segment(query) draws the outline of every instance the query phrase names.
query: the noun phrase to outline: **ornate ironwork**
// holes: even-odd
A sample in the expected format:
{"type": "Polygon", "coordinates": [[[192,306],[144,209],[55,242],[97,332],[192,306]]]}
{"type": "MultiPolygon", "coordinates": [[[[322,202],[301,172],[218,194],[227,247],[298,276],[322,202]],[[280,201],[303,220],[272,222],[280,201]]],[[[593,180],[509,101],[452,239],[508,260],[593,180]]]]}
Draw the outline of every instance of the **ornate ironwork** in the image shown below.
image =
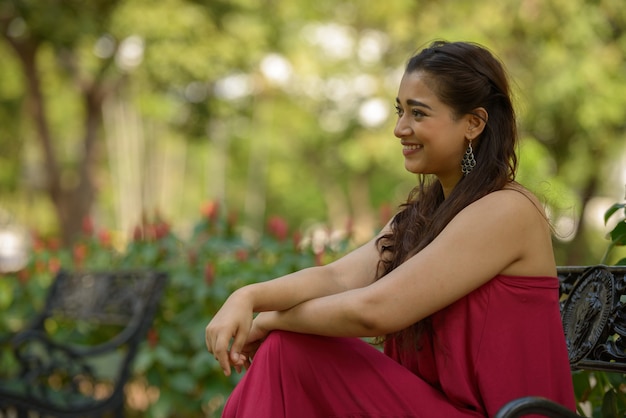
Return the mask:
{"type": "Polygon", "coordinates": [[[123,404],[123,387],[129,377],[130,367],[139,346],[152,322],[165,282],[165,274],[152,272],[76,273],[61,272],[56,278],[48,293],[43,311],[28,328],[11,337],[8,341],[8,348],[2,352],[11,352],[18,367],[10,371],[0,370],[0,411],[12,409],[22,413],[32,410],[58,417],[84,417],[115,410],[120,417],[123,404]]]}
{"type": "Polygon", "coordinates": [[[560,267],[559,271],[563,325],[569,353],[570,362],[573,369],[584,369],[626,372],[626,266],[609,266],[599,265],[588,267],[560,267]]]}

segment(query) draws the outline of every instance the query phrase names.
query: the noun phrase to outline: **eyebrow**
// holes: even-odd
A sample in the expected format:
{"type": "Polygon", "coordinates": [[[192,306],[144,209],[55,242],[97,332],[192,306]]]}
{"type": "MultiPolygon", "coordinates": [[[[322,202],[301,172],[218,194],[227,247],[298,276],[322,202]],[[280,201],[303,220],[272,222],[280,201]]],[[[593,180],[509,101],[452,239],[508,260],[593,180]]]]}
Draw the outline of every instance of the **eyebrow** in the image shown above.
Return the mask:
{"type": "MultiPolygon", "coordinates": [[[[432,108],[428,105],[420,101],[413,99],[407,99],[406,103],[411,106],[417,106],[426,108],[432,110],[432,108]]],[[[396,98],[396,103],[401,104],[399,98],[396,98]]]]}

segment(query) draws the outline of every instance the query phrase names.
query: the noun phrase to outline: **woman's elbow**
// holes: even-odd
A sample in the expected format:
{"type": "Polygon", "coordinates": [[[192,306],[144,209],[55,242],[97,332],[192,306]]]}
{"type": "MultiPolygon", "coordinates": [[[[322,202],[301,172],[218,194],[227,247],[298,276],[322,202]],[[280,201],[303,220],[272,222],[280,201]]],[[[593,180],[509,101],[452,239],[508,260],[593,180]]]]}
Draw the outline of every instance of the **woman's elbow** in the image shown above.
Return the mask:
{"type": "Polygon", "coordinates": [[[394,323],[383,313],[384,309],[379,305],[371,301],[355,301],[350,308],[350,315],[361,331],[363,337],[372,337],[384,335],[394,331],[394,323]]]}

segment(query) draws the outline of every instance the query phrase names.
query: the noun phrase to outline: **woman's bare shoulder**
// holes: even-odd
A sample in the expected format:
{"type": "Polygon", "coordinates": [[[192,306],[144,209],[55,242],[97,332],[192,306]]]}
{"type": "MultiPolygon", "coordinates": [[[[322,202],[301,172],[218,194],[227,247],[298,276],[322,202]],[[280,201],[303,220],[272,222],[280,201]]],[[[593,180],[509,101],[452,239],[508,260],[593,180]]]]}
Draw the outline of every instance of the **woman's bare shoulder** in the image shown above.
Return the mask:
{"type": "Polygon", "coordinates": [[[539,200],[535,194],[519,183],[515,182],[509,182],[501,191],[513,191],[517,192],[532,201],[535,205],[542,206],[539,200]]]}
{"type": "Polygon", "coordinates": [[[520,246],[520,257],[502,270],[502,274],[525,276],[544,276],[553,275],[555,268],[551,237],[552,233],[552,228],[541,201],[530,191],[517,183],[513,183],[502,189],[484,197],[491,202],[484,202],[486,207],[490,208],[492,216],[503,221],[502,215],[515,222],[507,222],[516,226],[514,235],[520,239],[508,242],[515,243],[520,246]],[[501,211],[496,215],[494,211],[501,211]]]}
{"type": "Polygon", "coordinates": [[[548,222],[548,218],[543,205],[538,197],[532,192],[520,184],[512,181],[500,190],[490,193],[482,199],[486,205],[490,205],[494,203],[498,203],[494,209],[496,210],[506,208],[509,204],[517,213],[526,212],[533,214],[538,215],[548,222]]]}

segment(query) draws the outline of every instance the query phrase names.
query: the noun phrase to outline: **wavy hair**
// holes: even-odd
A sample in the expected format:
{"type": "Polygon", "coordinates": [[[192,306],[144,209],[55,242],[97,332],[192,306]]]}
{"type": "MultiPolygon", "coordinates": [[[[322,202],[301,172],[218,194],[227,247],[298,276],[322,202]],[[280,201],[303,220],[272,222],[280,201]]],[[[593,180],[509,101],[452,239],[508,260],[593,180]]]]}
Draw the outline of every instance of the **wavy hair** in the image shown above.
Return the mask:
{"type": "MultiPolygon", "coordinates": [[[[378,280],[429,244],[461,210],[473,202],[494,191],[502,189],[507,183],[514,181],[517,167],[516,147],[518,138],[515,112],[512,103],[509,83],[503,66],[497,58],[485,48],[475,43],[436,41],[411,58],[406,66],[405,73],[419,72],[423,74],[425,82],[441,101],[452,109],[454,118],[469,114],[481,106],[487,111],[488,119],[484,130],[473,142],[476,165],[470,174],[463,176],[445,200],[442,185],[434,176],[420,175],[418,185],[411,191],[406,202],[400,206],[400,210],[391,222],[391,232],[378,238],[377,243],[380,255],[378,280]]],[[[387,336],[415,346],[421,333],[430,326],[427,318],[406,329],[387,336]]],[[[415,279],[419,279],[419,271],[415,279]]]]}

